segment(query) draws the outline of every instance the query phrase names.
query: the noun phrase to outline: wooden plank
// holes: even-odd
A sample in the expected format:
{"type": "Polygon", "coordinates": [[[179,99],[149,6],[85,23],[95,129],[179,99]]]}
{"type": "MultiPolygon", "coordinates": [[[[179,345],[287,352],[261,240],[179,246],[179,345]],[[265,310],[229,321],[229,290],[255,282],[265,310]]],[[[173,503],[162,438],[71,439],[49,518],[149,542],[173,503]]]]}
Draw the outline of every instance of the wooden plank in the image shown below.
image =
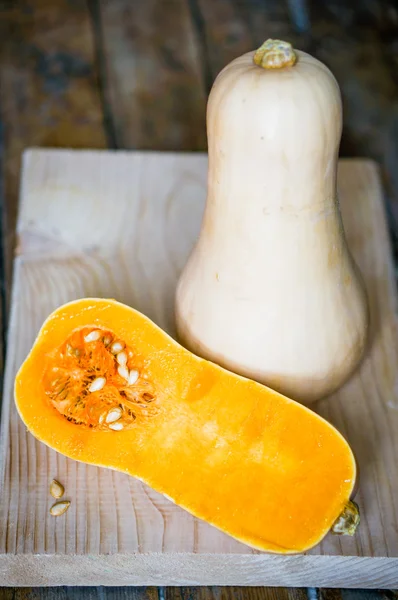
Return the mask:
{"type": "Polygon", "coordinates": [[[288,3],[275,0],[264,2],[254,2],[246,3],[235,0],[192,0],[190,3],[194,25],[201,34],[202,56],[207,57],[207,66],[213,81],[221,69],[236,57],[246,52],[253,50],[264,42],[265,38],[272,37],[286,39],[295,44],[299,42],[299,37],[294,31],[289,21],[288,3]]]}
{"type": "Polygon", "coordinates": [[[326,588],[319,590],[317,596],[316,595],[316,600],[343,600],[342,595],[342,590],[326,588]]]}
{"type": "MultiPolygon", "coordinates": [[[[204,587],[166,588],[160,595],[158,588],[104,587],[61,587],[23,588],[0,588],[0,600],[62,600],[112,600],[155,600],[159,599],[166,600],[308,600],[306,590],[302,588],[294,589],[290,588],[238,587],[204,587]]],[[[397,597],[397,593],[372,590],[344,590],[322,589],[317,596],[315,591],[314,600],[392,600],[397,597]]]]}
{"type": "Polygon", "coordinates": [[[2,4],[0,26],[0,99],[1,119],[4,123],[3,146],[4,165],[3,204],[3,239],[7,296],[11,281],[11,271],[14,246],[21,156],[26,146],[54,146],[102,148],[106,146],[106,134],[103,127],[103,117],[101,101],[97,87],[97,72],[91,23],[86,3],[63,0],[17,0],[2,4]]]}
{"type": "Polygon", "coordinates": [[[394,0],[386,0],[381,11],[379,3],[375,0],[362,0],[355,11],[346,10],[343,4],[317,3],[312,7],[311,50],[322,61],[329,66],[339,82],[343,96],[344,126],[340,154],[344,156],[366,155],[380,163],[382,170],[382,174],[388,193],[389,208],[391,213],[390,226],[396,237],[398,233],[398,179],[396,167],[398,157],[397,135],[398,127],[398,114],[396,100],[398,89],[397,64],[390,41],[396,39],[398,31],[398,16],[394,0]]]}
{"type": "Polygon", "coordinates": [[[206,155],[39,150],[25,154],[21,212],[18,229],[19,241],[5,383],[5,405],[1,434],[2,494],[0,506],[0,575],[10,585],[44,584],[125,585],[244,585],[354,587],[391,587],[398,584],[398,555],[397,522],[398,480],[396,476],[398,446],[393,432],[398,428],[397,343],[397,299],[378,172],[373,163],[365,161],[342,161],[339,168],[339,193],[349,245],[364,274],[369,294],[373,327],[371,347],[361,368],[342,391],[316,407],[346,435],[357,455],[362,475],[359,497],[363,523],[354,539],[329,536],[310,554],[284,557],[256,552],[189,515],[137,481],[122,474],[73,462],[45,447],[28,434],[16,414],[12,400],[12,385],[16,370],[25,357],[44,318],[59,304],[80,296],[115,297],[137,308],[174,335],[173,303],[177,277],[198,234],[205,197],[207,162],[206,155]],[[67,487],[73,503],[64,520],[49,517],[48,481],[58,477],[67,487]]]}
{"type": "Polygon", "coordinates": [[[244,3],[227,0],[218,0],[214,2],[210,0],[193,0],[189,2],[193,22],[198,33],[198,41],[200,45],[202,67],[204,71],[208,92],[214,80],[223,67],[239,55],[254,49],[253,39],[247,19],[248,10],[244,3]]]}
{"type": "Polygon", "coordinates": [[[330,589],[320,589],[317,600],[393,600],[397,597],[397,593],[392,590],[387,591],[379,590],[344,589],[340,590],[330,589]]]}
{"type": "Polygon", "coordinates": [[[205,119],[206,100],[202,79],[197,45],[186,2],[182,0],[170,0],[166,3],[155,0],[100,0],[100,14],[102,26],[107,87],[107,97],[112,110],[116,142],[116,147],[165,150],[203,150],[206,146],[205,119]]]}
{"type": "Polygon", "coordinates": [[[0,588],[0,600],[99,600],[159,600],[158,588],[146,588],[114,587],[110,588],[102,587],[75,587],[71,586],[65,587],[61,587],[21,588],[0,588]]]}
{"type": "Polygon", "coordinates": [[[308,600],[306,590],[302,588],[293,589],[285,588],[245,587],[200,587],[170,588],[166,588],[165,600],[308,600]]]}

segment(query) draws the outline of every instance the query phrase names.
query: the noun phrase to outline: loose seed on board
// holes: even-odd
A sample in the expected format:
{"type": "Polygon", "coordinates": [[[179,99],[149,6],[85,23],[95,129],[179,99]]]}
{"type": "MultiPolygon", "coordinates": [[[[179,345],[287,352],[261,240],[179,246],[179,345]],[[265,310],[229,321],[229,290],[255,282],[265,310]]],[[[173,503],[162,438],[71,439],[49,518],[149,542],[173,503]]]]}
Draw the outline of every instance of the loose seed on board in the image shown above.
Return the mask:
{"type": "Polygon", "coordinates": [[[64,486],[54,479],[51,483],[50,486],[50,492],[51,496],[57,499],[62,497],[64,493],[64,486]]]}
{"type": "Polygon", "coordinates": [[[119,431],[123,429],[123,424],[118,422],[114,422],[114,423],[109,424],[109,428],[116,431],[119,431]]]}
{"type": "Polygon", "coordinates": [[[116,359],[119,365],[125,366],[127,362],[127,356],[126,352],[122,351],[123,352],[119,352],[116,356],[116,359]]]}
{"type": "Polygon", "coordinates": [[[112,353],[114,354],[118,354],[120,352],[124,349],[125,345],[123,342],[119,342],[119,341],[113,343],[110,348],[112,353]]]}
{"type": "Polygon", "coordinates": [[[119,419],[122,415],[122,410],[118,407],[111,409],[107,414],[106,419],[106,423],[113,423],[119,419]]]}
{"type": "Polygon", "coordinates": [[[110,345],[109,344],[113,341],[112,340],[111,336],[106,336],[103,338],[103,342],[106,347],[110,345]]]}
{"type": "Polygon", "coordinates": [[[106,383],[106,379],[103,377],[99,377],[95,379],[94,379],[90,385],[89,384],[88,391],[90,392],[94,392],[99,391],[104,387],[106,383]]]}
{"type": "Polygon", "coordinates": [[[118,368],[118,372],[120,376],[127,380],[127,383],[129,380],[129,372],[126,366],[122,365],[119,365],[118,368]]]}
{"type": "Polygon", "coordinates": [[[99,340],[101,336],[101,332],[98,330],[93,330],[84,337],[84,341],[87,342],[91,342],[99,340]]]}
{"type": "Polygon", "coordinates": [[[128,381],[129,385],[133,385],[138,380],[139,376],[139,372],[136,370],[132,370],[129,372],[128,381]]]}
{"type": "Polygon", "coordinates": [[[64,514],[68,509],[70,505],[70,501],[62,501],[54,504],[50,509],[50,514],[53,516],[60,516],[64,514]]]}

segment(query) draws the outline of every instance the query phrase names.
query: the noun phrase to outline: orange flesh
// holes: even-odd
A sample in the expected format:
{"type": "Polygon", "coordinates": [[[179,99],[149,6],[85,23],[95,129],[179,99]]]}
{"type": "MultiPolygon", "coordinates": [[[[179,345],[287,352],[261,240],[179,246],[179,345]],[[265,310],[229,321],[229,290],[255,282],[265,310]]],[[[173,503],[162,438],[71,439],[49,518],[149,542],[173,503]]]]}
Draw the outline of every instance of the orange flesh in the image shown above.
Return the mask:
{"type": "Polygon", "coordinates": [[[235,375],[188,352],[139,312],[112,300],[84,299],[64,305],[52,314],[43,326],[31,352],[18,373],[15,385],[16,404],[26,427],[42,442],[73,459],[118,470],[139,478],[196,516],[209,522],[237,539],[259,549],[279,553],[302,552],[317,544],[329,530],[348,502],[355,484],[356,470],[354,457],[346,441],[332,426],[307,408],[257,383],[235,375]],[[129,387],[126,380],[119,376],[114,356],[104,344],[103,338],[110,335],[126,344],[127,352],[131,352],[127,366],[140,372],[137,382],[129,387]],[[118,405],[122,412],[120,419],[124,429],[115,431],[100,419],[118,405]],[[105,377],[107,383],[98,393],[86,391],[97,376],[105,377]],[[101,330],[101,340],[87,343],[83,337],[94,330],[101,330]],[[60,369],[66,385],[53,384],[59,371],[53,369],[60,369]],[[68,403],[64,403],[61,390],[66,388],[68,403]],[[84,407],[75,404],[82,397],[86,398],[84,407]],[[70,347],[79,351],[69,357],[70,347]],[[125,400],[125,387],[130,389],[125,400]]]}

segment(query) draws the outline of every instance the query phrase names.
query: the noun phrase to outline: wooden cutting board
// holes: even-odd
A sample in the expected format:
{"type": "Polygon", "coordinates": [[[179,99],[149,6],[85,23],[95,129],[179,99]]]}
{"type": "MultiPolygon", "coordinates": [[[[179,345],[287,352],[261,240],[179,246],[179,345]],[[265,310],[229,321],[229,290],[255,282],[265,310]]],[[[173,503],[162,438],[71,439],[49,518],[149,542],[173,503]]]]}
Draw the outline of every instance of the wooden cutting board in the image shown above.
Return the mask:
{"type": "Polygon", "coordinates": [[[339,189],[344,222],[350,247],[366,280],[371,309],[372,327],[371,347],[360,370],[340,392],[315,408],[343,432],[355,451],[362,474],[358,499],[363,519],[354,538],[330,536],[308,554],[287,557],[256,552],[185,512],[135,479],[122,474],[69,460],[36,441],[26,430],[13,407],[14,375],[28,352],[42,322],[53,309],[66,301],[85,296],[113,297],[138,309],[174,336],[173,307],[176,280],[199,231],[206,193],[207,156],[198,154],[49,150],[29,150],[24,155],[18,234],[3,402],[0,456],[0,584],[16,586],[75,585],[254,585],[342,587],[398,587],[398,399],[397,296],[380,184],[376,165],[363,159],[339,162],[339,189]],[[55,477],[64,483],[72,507],[60,519],[50,516],[49,482],[55,477]]]}

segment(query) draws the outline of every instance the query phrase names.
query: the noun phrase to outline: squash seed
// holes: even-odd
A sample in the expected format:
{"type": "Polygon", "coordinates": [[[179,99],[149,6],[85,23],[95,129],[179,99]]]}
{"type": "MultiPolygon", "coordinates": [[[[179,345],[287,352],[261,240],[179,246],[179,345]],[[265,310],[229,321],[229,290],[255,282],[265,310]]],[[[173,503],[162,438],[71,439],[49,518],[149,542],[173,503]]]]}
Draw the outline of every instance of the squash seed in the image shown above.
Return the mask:
{"type": "Polygon", "coordinates": [[[64,486],[60,483],[57,480],[53,479],[50,485],[50,492],[51,496],[57,499],[62,497],[64,493],[64,486]]]}
{"type": "Polygon", "coordinates": [[[72,345],[68,343],[66,346],[66,350],[68,355],[71,356],[79,357],[80,355],[80,350],[77,348],[72,347],[72,345]]]}
{"type": "Polygon", "coordinates": [[[119,365],[124,366],[127,364],[127,356],[126,352],[122,351],[123,352],[119,352],[116,356],[116,359],[119,365]]]}
{"type": "Polygon", "coordinates": [[[92,393],[98,391],[99,391],[105,386],[106,382],[106,378],[104,377],[98,377],[92,381],[88,388],[88,391],[92,393]]]}
{"type": "Polygon", "coordinates": [[[110,345],[112,341],[112,337],[109,335],[108,335],[103,338],[103,342],[106,347],[110,345]]]}
{"type": "Polygon", "coordinates": [[[126,366],[122,365],[119,365],[118,368],[118,374],[125,379],[126,379],[127,383],[129,380],[129,372],[126,366]]]}
{"type": "Polygon", "coordinates": [[[109,424],[109,428],[113,430],[118,431],[123,429],[123,424],[119,422],[116,422],[109,424]]]}
{"type": "Polygon", "coordinates": [[[115,407],[108,412],[105,420],[107,424],[112,423],[113,423],[118,420],[122,416],[122,412],[121,408],[117,407],[115,407]]]}
{"type": "Polygon", "coordinates": [[[93,330],[84,337],[84,341],[87,342],[91,342],[99,340],[101,336],[101,332],[98,330],[93,330]]]}
{"type": "Polygon", "coordinates": [[[51,506],[50,511],[49,511],[51,515],[57,517],[63,515],[68,509],[70,505],[70,501],[60,501],[51,506]]]}
{"type": "Polygon", "coordinates": [[[138,380],[139,376],[139,372],[136,370],[132,370],[129,372],[128,381],[129,385],[133,385],[138,380]]]}
{"type": "Polygon", "coordinates": [[[111,346],[110,349],[113,354],[117,354],[121,352],[124,349],[125,345],[123,342],[117,341],[118,342],[114,342],[111,346]]]}

